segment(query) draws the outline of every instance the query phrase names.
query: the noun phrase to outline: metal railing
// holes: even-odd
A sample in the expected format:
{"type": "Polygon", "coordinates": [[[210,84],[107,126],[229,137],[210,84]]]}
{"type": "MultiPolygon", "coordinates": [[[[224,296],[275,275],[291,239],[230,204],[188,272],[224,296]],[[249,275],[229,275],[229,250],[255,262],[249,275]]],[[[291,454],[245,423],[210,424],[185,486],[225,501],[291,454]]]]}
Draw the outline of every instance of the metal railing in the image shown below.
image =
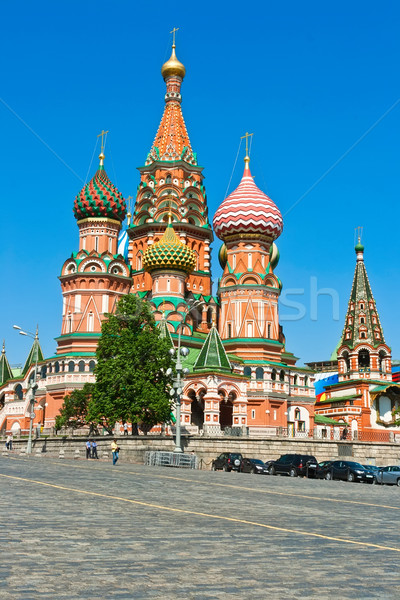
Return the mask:
{"type": "Polygon", "coordinates": [[[145,456],[145,464],[149,466],[166,466],[191,469],[198,469],[198,457],[194,454],[188,454],[175,452],[155,451],[146,451],[145,456]]]}

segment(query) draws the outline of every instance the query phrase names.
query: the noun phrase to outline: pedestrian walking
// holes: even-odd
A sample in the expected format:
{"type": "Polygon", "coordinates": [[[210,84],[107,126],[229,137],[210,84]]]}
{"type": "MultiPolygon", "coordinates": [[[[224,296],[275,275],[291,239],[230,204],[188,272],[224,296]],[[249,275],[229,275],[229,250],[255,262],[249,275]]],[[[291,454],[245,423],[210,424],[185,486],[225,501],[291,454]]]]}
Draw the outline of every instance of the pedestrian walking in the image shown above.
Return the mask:
{"type": "Polygon", "coordinates": [[[13,437],[12,433],[11,432],[8,437],[8,450],[12,451],[13,437]]]}
{"type": "Polygon", "coordinates": [[[91,444],[90,440],[87,440],[86,445],[86,459],[89,459],[91,456],[91,444]]]}
{"type": "Polygon", "coordinates": [[[10,446],[9,448],[11,442],[10,441],[10,436],[9,434],[6,438],[5,446],[7,450],[10,450],[10,446]]]}
{"type": "Polygon", "coordinates": [[[113,459],[113,464],[114,466],[117,462],[119,457],[119,450],[120,450],[118,446],[117,441],[115,438],[111,444],[111,447],[113,459]]]}
{"type": "Polygon", "coordinates": [[[124,435],[128,435],[128,425],[125,421],[123,424],[124,435]]]}
{"type": "Polygon", "coordinates": [[[97,448],[97,444],[95,440],[94,439],[91,443],[91,458],[94,459],[98,459],[97,448]]]}

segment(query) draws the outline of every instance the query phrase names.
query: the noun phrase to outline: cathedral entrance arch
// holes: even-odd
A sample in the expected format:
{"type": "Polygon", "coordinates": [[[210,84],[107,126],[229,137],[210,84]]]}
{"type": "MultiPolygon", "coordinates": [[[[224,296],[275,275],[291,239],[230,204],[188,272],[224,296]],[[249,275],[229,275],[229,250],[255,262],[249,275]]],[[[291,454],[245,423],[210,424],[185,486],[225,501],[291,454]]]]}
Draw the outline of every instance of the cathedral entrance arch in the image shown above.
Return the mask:
{"type": "Polygon", "coordinates": [[[220,404],[220,425],[221,429],[228,427],[232,427],[233,423],[233,402],[237,395],[233,392],[227,394],[225,390],[218,391],[221,399],[220,404]]]}
{"type": "Polygon", "coordinates": [[[193,390],[189,390],[188,395],[191,401],[191,424],[198,427],[199,431],[203,429],[204,419],[204,396],[206,392],[206,389],[202,389],[197,393],[193,390]]]}

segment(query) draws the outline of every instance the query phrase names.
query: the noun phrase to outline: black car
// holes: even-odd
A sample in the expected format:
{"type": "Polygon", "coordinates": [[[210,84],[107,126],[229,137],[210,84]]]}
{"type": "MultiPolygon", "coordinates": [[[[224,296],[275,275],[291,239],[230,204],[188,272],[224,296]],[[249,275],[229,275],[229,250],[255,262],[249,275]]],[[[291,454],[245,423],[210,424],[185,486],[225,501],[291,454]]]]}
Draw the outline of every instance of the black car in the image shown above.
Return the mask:
{"type": "Polygon", "coordinates": [[[326,474],[329,466],[331,465],[333,461],[331,460],[327,460],[325,461],[321,461],[318,465],[316,473],[316,477],[320,479],[325,479],[326,474]]]}
{"type": "Polygon", "coordinates": [[[278,460],[270,462],[268,469],[270,475],[283,474],[287,474],[293,477],[302,476],[315,477],[318,465],[318,462],[314,456],[298,454],[286,454],[281,456],[278,460]]]}
{"type": "Polygon", "coordinates": [[[241,466],[241,472],[245,472],[253,474],[269,474],[268,468],[263,461],[259,459],[247,458],[243,458],[241,466]]]}
{"type": "Polygon", "coordinates": [[[240,471],[241,466],[243,458],[241,453],[231,453],[225,452],[212,461],[212,471],[220,470],[229,471],[235,470],[236,471],[240,471]]]}
{"type": "Polygon", "coordinates": [[[327,480],[338,479],[351,482],[363,481],[364,482],[374,483],[375,478],[373,473],[365,468],[365,467],[358,462],[337,460],[332,462],[325,467],[326,470],[324,478],[327,480]]]}

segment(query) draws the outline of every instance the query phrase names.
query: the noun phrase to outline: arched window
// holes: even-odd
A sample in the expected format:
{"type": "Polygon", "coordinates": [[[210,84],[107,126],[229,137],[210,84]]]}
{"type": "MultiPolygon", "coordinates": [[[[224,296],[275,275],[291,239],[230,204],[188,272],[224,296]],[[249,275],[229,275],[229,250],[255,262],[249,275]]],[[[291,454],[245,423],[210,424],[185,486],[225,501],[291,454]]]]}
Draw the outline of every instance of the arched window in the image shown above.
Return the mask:
{"type": "Polygon", "coordinates": [[[235,270],[236,266],[236,254],[233,254],[232,259],[232,269],[235,270]]]}
{"type": "Polygon", "coordinates": [[[271,373],[271,378],[274,382],[276,380],[277,374],[276,370],[274,368],[271,373]]]}
{"type": "Polygon", "coordinates": [[[142,269],[142,254],[140,251],[137,255],[137,271],[143,270],[142,269]]]}
{"type": "Polygon", "coordinates": [[[267,329],[267,338],[270,339],[271,339],[271,325],[269,322],[267,329]]]}
{"type": "Polygon", "coordinates": [[[294,417],[295,415],[295,420],[300,420],[301,416],[301,413],[299,408],[296,408],[295,410],[294,417]]]}
{"type": "Polygon", "coordinates": [[[78,371],[80,372],[84,372],[85,370],[85,362],[83,361],[79,361],[78,366],[78,371]]]}
{"type": "Polygon", "coordinates": [[[74,372],[75,364],[73,361],[70,361],[68,364],[68,372],[74,372]]]}
{"type": "Polygon", "coordinates": [[[285,374],[284,370],[281,370],[279,376],[280,381],[283,382],[285,381],[285,374]]]}
{"type": "Polygon", "coordinates": [[[54,369],[55,373],[59,373],[60,369],[60,365],[58,361],[56,361],[54,365],[54,369]]]}
{"type": "Polygon", "coordinates": [[[379,355],[379,370],[381,373],[385,373],[386,372],[385,359],[386,356],[384,352],[380,350],[379,355]]]}
{"type": "Polygon", "coordinates": [[[45,379],[47,374],[47,368],[44,364],[41,369],[40,376],[41,379],[45,379]]]}
{"type": "Polygon", "coordinates": [[[247,366],[245,367],[244,368],[244,375],[245,377],[249,377],[250,379],[251,375],[251,367],[247,366]]]}
{"type": "Polygon", "coordinates": [[[360,322],[361,324],[365,324],[365,317],[360,317],[360,322]]]}
{"type": "Polygon", "coordinates": [[[257,367],[256,372],[256,379],[259,380],[263,380],[264,378],[264,369],[261,367],[257,367]]]}
{"type": "Polygon", "coordinates": [[[48,368],[48,373],[51,374],[53,369],[52,365],[53,364],[49,363],[48,368]]]}
{"type": "Polygon", "coordinates": [[[93,332],[94,328],[94,316],[92,312],[89,312],[87,319],[87,331],[89,332],[93,332]]]}
{"type": "Polygon", "coordinates": [[[360,339],[366,339],[366,335],[365,332],[361,332],[360,337],[360,339]]]}
{"type": "Polygon", "coordinates": [[[68,313],[67,318],[67,333],[71,333],[72,331],[72,317],[71,313],[68,313]]]}
{"type": "Polygon", "coordinates": [[[92,372],[93,372],[96,364],[93,360],[89,362],[89,371],[92,372]]]}
{"type": "Polygon", "coordinates": [[[99,237],[97,236],[95,236],[95,249],[96,253],[98,251],[99,241],[99,237]]]}
{"type": "Polygon", "coordinates": [[[342,356],[345,362],[345,372],[349,372],[350,370],[350,359],[349,354],[346,350],[345,352],[343,352],[342,356]]]}
{"type": "Polygon", "coordinates": [[[358,364],[359,368],[366,368],[370,366],[370,355],[367,349],[363,349],[359,351],[358,356],[358,364]]]}
{"type": "Polygon", "coordinates": [[[18,383],[14,389],[14,400],[23,400],[23,393],[22,386],[19,384],[18,383]]]}
{"type": "Polygon", "coordinates": [[[252,253],[248,253],[248,269],[251,270],[252,268],[252,253]]]}
{"type": "Polygon", "coordinates": [[[305,376],[304,379],[304,385],[307,386],[308,386],[309,383],[308,376],[305,376]]]}
{"type": "Polygon", "coordinates": [[[227,325],[227,336],[228,338],[232,338],[232,325],[233,324],[229,323],[227,325]]]}

